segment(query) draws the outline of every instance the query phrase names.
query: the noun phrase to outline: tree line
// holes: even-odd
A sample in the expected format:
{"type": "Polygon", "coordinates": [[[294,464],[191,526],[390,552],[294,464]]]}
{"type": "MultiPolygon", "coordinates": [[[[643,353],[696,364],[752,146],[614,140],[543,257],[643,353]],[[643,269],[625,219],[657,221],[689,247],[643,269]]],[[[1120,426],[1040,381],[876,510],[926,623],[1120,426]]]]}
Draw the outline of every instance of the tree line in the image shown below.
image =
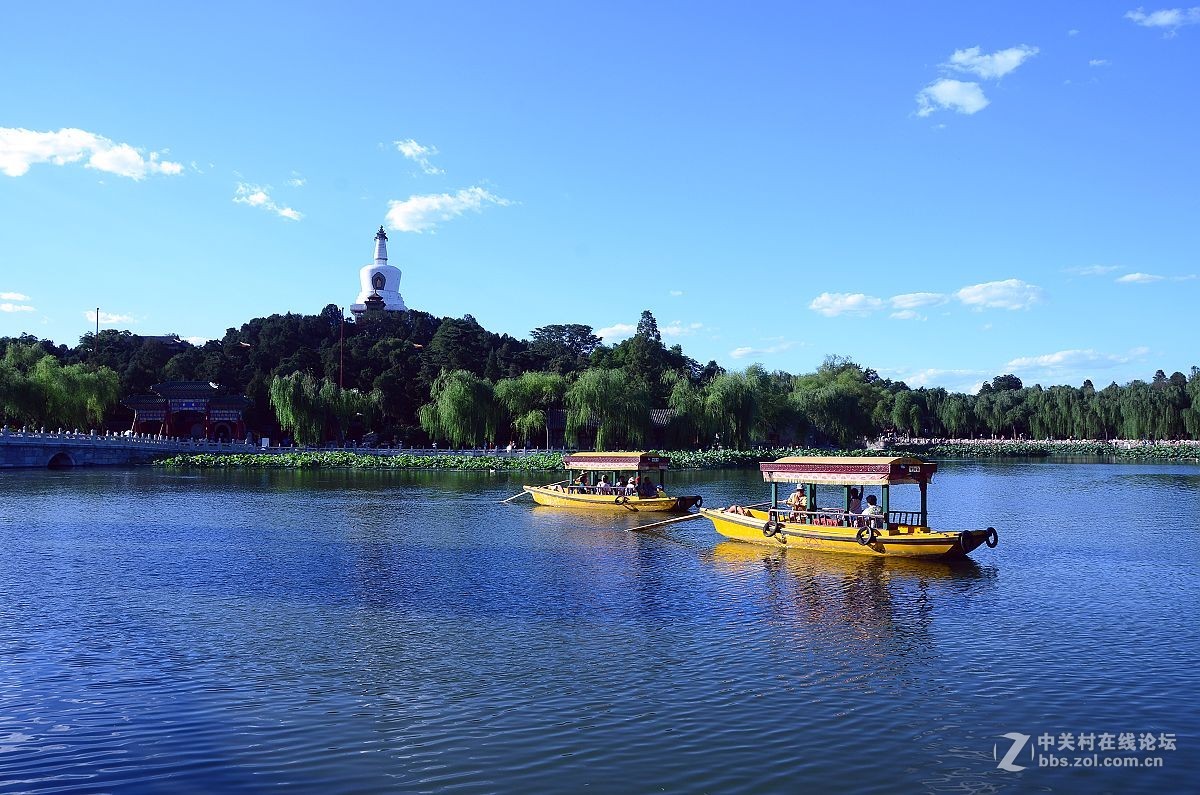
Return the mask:
{"type": "Polygon", "coordinates": [[[760,443],[852,446],[886,433],[949,438],[1010,437],[1116,439],[1200,439],[1200,368],[1107,386],[1026,386],[1015,375],[999,375],[971,395],[938,388],[911,389],[845,357],[829,356],[813,373],[791,374],[754,365],[737,372],[689,358],[679,345],[666,346],[651,312],[643,312],[634,336],[610,347],[583,324],[548,325],[533,330],[527,340],[487,331],[471,316],[439,318],[420,311],[369,313],[356,320],[343,320],[340,308],[331,304],[317,315],[288,314],[257,318],[202,345],[111,330],[84,335],[73,349],[31,336],[0,338],[0,417],[8,425],[129,428],[133,417],[118,398],[149,392],[153,384],[173,380],[210,381],[253,400],[247,415],[248,426],[275,439],[285,432],[301,443],[369,438],[411,446],[439,442],[460,448],[490,443],[544,446],[558,417],[567,444],[605,449],[652,446],[680,449],[718,445],[741,449],[760,443]]]}

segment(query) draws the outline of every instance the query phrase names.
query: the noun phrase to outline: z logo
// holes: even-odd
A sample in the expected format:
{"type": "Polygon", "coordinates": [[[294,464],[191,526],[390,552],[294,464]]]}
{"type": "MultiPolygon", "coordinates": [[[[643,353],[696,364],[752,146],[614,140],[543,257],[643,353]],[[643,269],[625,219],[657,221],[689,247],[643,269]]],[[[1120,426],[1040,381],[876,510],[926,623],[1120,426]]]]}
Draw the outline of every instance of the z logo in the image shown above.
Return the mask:
{"type": "MultiPolygon", "coordinates": [[[[1031,736],[1019,733],[1011,732],[1000,736],[1013,742],[1005,755],[998,761],[997,768],[1011,772],[1018,772],[1024,770],[1024,766],[1014,764],[1014,762],[1029,740],[1031,736]]],[[[998,748],[994,744],[993,751],[993,758],[998,759],[998,748]]]]}

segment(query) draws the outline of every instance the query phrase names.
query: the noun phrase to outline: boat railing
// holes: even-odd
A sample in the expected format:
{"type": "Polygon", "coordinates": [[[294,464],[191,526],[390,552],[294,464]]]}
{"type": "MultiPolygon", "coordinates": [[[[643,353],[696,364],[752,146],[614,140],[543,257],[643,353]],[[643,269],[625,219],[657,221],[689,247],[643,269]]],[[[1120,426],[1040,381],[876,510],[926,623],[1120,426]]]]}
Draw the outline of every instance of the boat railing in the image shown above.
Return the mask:
{"type": "MultiPolygon", "coordinates": [[[[861,527],[869,523],[874,527],[883,528],[883,516],[879,514],[871,516],[834,509],[819,509],[811,511],[793,511],[785,507],[769,510],[769,518],[775,521],[785,521],[818,526],[851,527],[861,527]]],[[[924,522],[920,511],[889,511],[887,517],[888,525],[922,526],[924,522]]]]}
{"type": "Polygon", "coordinates": [[[921,511],[888,511],[888,518],[889,524],[894,524],[912,526],[922,526],[924,523],[921,511]]]}
{"type": "Polygon", "coordinates": [[[831,526],[854,527],[861,525],[862,519],[860,515],[834,509],[820,509],[809,511],[793,511],[785,507],[784,508],[772,509],[770,518],[779,521],[787,521],[820,526],[831,526]]]}
{"type": "Polygon", "coordinates": [[[637,487],[619,486],[609,486],[605,487],[572,485],[563,485],[562,490],[570,493],[585,494],[593,494],[605,496],[631,496],[635,495],[637,491],[637,487]]]}

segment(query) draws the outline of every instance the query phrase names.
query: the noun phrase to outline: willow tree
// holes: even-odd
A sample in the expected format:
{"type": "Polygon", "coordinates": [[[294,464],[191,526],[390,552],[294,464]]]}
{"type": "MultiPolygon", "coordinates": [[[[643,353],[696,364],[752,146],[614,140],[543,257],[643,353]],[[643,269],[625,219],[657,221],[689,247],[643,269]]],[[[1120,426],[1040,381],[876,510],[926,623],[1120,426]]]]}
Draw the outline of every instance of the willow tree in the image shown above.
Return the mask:
{"type": "Polygon", "coordinates": [[[418,412],[418,419],[423,430],[434,440],[445,439],[456,447],[474,446],[491,438],[495,432],[498,412],[492,383],[465,370],[443,370],[434,381],[430,394],[431,402],[421,406],[418,412]]]}
{"type": "Polygon", "coordinates": [[[322,382],[319,393],[319,402],[324,409],[327,425],[332,421],[337,427],[339,439],[344,439],[352,424],[358,421],[365,428],[372,428],[381,414],[384,401],[382,390],[375,389],[368,393],[363,393],[356,389],[343,389],[327,379],[322,382]]]}
{"type": "Polygon", "coordinates": [[[269,398],[281,428],[292,433],[294,439],[302,445],[313,445],[322,442],[328,407],[321,398],[321,386],[313,376],[307,373],[295,372],[288,376],[277,376],[272,379],[269,388],[269,398]]]}
{"type": "Polygon", "coordinates": [[[1186,383],[1185,392],[1189,400],[1189,406],[1184,410],[1182,418],[1185,428],[1191,439],[1200,440],[1200,368],[1193,366],[1189,377],[1186,383]]]}
{"type": "Polygon", "coordinates": [[[273,377],[269,389],[270,402],[283,429],[290,431],[297,442],[304,445],[315,445],[321,443],[328,433],[344,440],[346,432],[356,420],[361,421],[364,427],[371,427],[381,412],[383,396],[379,390],[363,393],[355,389],[342,389],[328,379],[318,380],[308,373],[295,372],[287,377],[273,377]]]}
{"type": "Polygon", "coordinates": [[[547,450],[550,444],[547,419],[549,410],[562,404],[568,383],[562,375],[552,372],[527,372],[516,378],[503,379],[496,384],[494,392],[497,400],[507,414],[512,428],[516,437],[528,442],[535,433],[545,432],[547,450]]]}
{"type": "Polygon", "coordinates": [[[873,376],[856,363],[840,357],[828,357],[817,372],[797,377],[789,399],[799,414],[804,417],[813,431],[846,447],[852,447],[865,437],[874,435],[879,429],[873,419],[876,410],[887,394],[873,376]]]}
{"type": "Polygon", "coordinates": [[[949,395],[940,405],[938,411],[939,420],[950,436],[956,438],[963,438],[972,430],[974,421],[974,413],[972,404],[973,396],[959,393],[949,395]]]}
{"type": "Polygon", "coordinates": [[[704,395],[703,390],[694,385],[686,373],[680,370],[669,370],[662,375],[662,383],[669,388],[667,405],[671,412],[671,418],[668,430],[671,442],[680,446],[692,446],[699,442],[706,441],[710,432],[708,416],[705,411],[704,395]]]}
{"type": "Polygon", "coordinates": [[[753,431],[760,418],[762,399],[759,380],[754,374],[747,372],[728,372],[717,376],[706,387],[704,395],[705,412],[712,427],[720,434],[725,445],[739,449],[749,448],[753,431]]]}
{"type": "Polygon", "coordinates": [[[0,366],[0,410],[6,418],[48,427],[85,428],[100,426],[108,409],[116,403],[119,396],[119,379],[115,372],[106,367],[97,368],[81,364],[64,366],[53,356],[32,345],[15,344],[9,347],[0,366]]]}
{"type": "Polygon", "coordinates": [[[581,373],[565,394],[567,413],[567,434],[578,446],[581,433],[595,428],[595,450],[611,449],[615,446],[641,446],[649,419],[649,393],[643,381],[630,375],[622,369],[590,369],[581,373]]]}

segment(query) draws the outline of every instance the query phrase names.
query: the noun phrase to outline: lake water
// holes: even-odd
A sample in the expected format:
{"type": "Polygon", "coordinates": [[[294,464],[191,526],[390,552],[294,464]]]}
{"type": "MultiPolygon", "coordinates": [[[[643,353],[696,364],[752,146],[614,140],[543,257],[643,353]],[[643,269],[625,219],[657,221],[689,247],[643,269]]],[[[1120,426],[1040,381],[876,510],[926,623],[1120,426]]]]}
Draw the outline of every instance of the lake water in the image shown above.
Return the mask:
{"type": "MultiPolygon", "coordinates": [[[[1197,580],[1200,466],[1038,463],[943,463],[930,491],[932,524],[941,528],[997,526],[1001,544],[958,566],[776,551],[722,541],[703,520],[645,533],[626,532],[646,519],[602,517],[496,501],[519,491],[520,476],[389,472],[166,472],[149,469],[0,474],[0,790],[47,792],[249,792],[272,788],[317,792],[793,792],[1194,791],[1200,768],[1200,629],[1197,580]],[[1040,768],[1035,755],[1088,756],[1058,747],[1061,736],[1153,736],[1156,750],[1097,751],[1096,767],[1040,768]],[[996,766],[1013,744],[1010,732],[1031,736],[1008,772],[996,766]],[[1156,768],[1100,767],[1114,759],[1162,760],[1156,768]]],[[[767,489],[754,472],[670,473],[667,481],[713,505],[764,500],[767,489]]],[[[893,491],[894,509],[915,498],[902,488],[893,491]]]]}

